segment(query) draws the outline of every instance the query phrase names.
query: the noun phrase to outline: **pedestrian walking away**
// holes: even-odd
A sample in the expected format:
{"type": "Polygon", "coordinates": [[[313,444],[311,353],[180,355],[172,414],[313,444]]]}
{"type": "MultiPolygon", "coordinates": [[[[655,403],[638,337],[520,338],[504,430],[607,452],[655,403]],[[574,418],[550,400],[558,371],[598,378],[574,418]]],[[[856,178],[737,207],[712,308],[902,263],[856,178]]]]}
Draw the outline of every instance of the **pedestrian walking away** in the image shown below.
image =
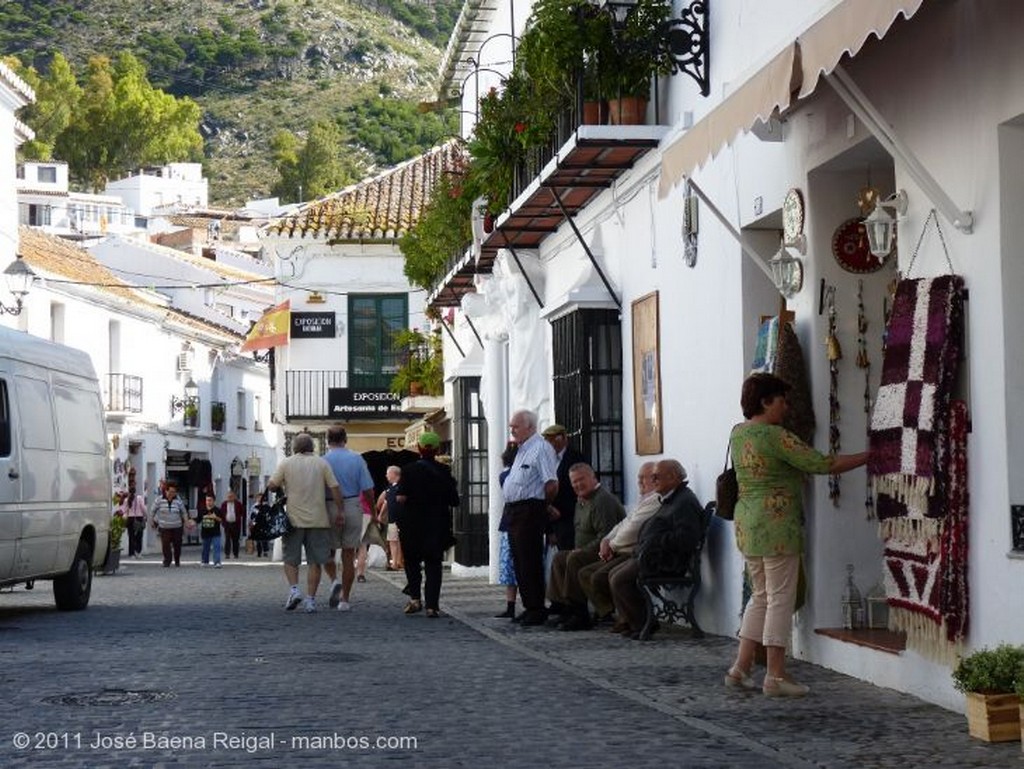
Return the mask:
{"type": "Polygon", "coordinates": [[[313,437],[306,433],[300,433],[292,441],[292,454],[281,462],[268,482],[267,487],[272,490],[283,488],[287,496],[287,514],[293,529],[282,537],[283,567],[290,590],[284,606],[289,612],[302,604],[305,612],[310,613],[317,611],[315,599],[323,567],[330,557],[332,540],[332,521],[329,520],[325,494],[329,492],[335,501],[335,525],[344,525],[340,487],[331,468],[324,459],[315,455],[313,437]],[[307,563],[307,594],[303,596],[298,585],[303,549],[307,563]]]}
{"type": "Polygon", "coordinates": [[[126,522],[126,530],[128,537],[128,557],[139,557],[142,553],[142,545],[146,522],[146,508],[144,499],[136,493],[136,487],[133,481],[129,486],[128,493],[119,509],[126,522]]]}
{"type": "Polygon", "coordinates": [[[330,467],[339,486],[341,495],[335,508],[329,506],[333,513],[335,509],[344,511],[344,525],[332,529],[331,552],[325,569],[331,582],[329,605],[340,611],[349,611],[352,586],[355,579],[355,565],[356,551],[363,536],[364,506],[368,510],[374,510],[374,484],[366,462],[361,455],[347,448],[347,430],[341,425],[332,425],[327,432],[328,451],[323,457],[330,467]],[[335,552],[340,549],[341,579],[338,578],[335,552]]]}
{"type": "Polygon", "coordinates": [[[416,613],[425,607],[427,617],[438,618],[444,553],[452,544],[452,525],[451,508],[459,505],[457,486],[449,467],[436,461],[440,446],[439,436],[432,432],[424,432],[419,437],[417,444],[421,459],[403,467],[396,497],[403,506],[400,534],[405,563],[409,601],[405,608],[407,614],[416,613]],[[425,589],[421,600],[421,586],[425,589]],[[425,575],[425,586],[421,583],[425,575]]]}

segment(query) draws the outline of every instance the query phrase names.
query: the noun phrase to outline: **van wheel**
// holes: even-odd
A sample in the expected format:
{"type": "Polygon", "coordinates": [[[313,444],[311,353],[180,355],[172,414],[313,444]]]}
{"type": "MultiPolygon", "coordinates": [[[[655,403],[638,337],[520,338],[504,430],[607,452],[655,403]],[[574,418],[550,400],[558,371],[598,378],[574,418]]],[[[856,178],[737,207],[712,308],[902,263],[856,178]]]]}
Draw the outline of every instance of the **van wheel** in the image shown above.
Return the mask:
{"type": "Polygon", "coordinates": [[[84,539],[79,544],[70,569],[67,573],[53,580],[53,590],[55,602],[58,609],[66,611],[81,610],[87,607],[91,595],[92,573],[92,548],[84,539]]]}

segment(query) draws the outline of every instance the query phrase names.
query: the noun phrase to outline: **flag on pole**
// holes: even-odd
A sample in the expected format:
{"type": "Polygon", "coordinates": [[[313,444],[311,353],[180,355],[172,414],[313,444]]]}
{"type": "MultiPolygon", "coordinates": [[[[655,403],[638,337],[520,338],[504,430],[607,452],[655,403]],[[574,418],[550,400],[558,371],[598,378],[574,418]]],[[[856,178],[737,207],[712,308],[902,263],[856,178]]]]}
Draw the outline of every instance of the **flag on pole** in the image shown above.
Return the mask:
{"type": "Polygon", "coordinates": [[[290,299],[267,310],[251,329],[240,349],[241,353],[287,345],[289,337],[290,315],[290,299]]]}

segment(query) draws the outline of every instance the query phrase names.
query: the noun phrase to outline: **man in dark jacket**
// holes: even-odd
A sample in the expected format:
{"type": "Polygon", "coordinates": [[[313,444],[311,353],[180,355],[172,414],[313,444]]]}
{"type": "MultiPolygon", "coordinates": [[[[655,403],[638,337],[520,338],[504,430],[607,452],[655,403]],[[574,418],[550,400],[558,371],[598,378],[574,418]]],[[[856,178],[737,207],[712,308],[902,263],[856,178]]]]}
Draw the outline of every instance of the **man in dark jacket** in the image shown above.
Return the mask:
{"type": "Polygon", "coordinates": [[[551,507],[558,511],[555,517],[553,510],[549,510],[552,516],[547,528],[548,544],[557,546],[560,551],[571,551],[576,547],[575,534],[575,511],[577,499],[569,477],[569,471],[575,464],[590,462],[583,454],[569,444],[566,428],[559,424],[553,424],[542,431],[542,436],[552,446],[559,461],[557,473],[558,491],[551,507]]]}
{"type": "Polygon", "coordinates": [[[396,500],[403,505],[399,530],[410,600],[403,611],[408,614],[419,612],[425,603],[427,617],[438,618],[444,553],[452,544],[452,523],[451,508],[459,505],[459,497],[456,484],[449,467],[436,461],[440,448],[440,439],[434,432],[423,432],[418,439],[419,460],[403,467],[397,488],[396,500]],[[421,583],[425,572],[425,601],[421,602],[421,583]]]}
{"type": "Polygon", "coordinates": [[[657,462],[654,477],[655,489],[661,499],[661,505],[657,512],[645,522],[638,535],[637,546],[632,557],[612,572],[609,581],[618,621],[629,624],[633,637],[637,637],[645,621],[646,599],[637,581],[643,558],[645,573],[677,573],[681,565],[688,563],[690,555],[700,542],[704,531],[703,507],[693,492],[688,487],[685,470],[679,461],[668,459],[657,462]]]}

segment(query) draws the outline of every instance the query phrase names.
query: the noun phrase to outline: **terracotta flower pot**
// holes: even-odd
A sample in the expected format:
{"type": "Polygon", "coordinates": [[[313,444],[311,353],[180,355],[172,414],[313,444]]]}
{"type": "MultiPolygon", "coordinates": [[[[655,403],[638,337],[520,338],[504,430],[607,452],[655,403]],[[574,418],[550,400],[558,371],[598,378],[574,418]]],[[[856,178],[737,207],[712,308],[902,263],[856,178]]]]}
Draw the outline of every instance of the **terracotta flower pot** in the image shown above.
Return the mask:
{"type": "Polygon", "coordinates": [[[603,109],[604,103],[600,101],[586,101],[583,103],[582,120],[582,124],[587,125],[600,125],[605,123],[606,111],[603,109]]]}
{"type": "Polygon", "coordinates": [[[646,121],[647,99],[639,97],[625,97],[608,101],[609,112],[609,123],[615,125],[643,125],[646,121]]]}

